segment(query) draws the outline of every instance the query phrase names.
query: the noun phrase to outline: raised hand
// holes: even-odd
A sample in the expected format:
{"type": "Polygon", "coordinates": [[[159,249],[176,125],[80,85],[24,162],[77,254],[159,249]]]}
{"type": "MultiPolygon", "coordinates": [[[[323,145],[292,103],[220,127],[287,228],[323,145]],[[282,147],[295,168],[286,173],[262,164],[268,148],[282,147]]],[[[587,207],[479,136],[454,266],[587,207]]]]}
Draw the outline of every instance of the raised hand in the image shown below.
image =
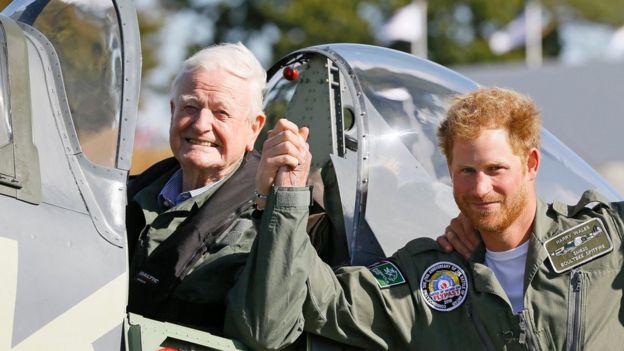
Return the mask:
{"type": "Polygon", "coordinates": [[[311,156],[307,142],[309,131],[307,127],[300,128],[292,122],[285,119],[280,119],[276,124],[274,128],[268,132],[268,136],[263,145],[261,160],[256,176],[256,190],[261,194],[269,194],[272,185],[284,187],[292,187],[305,186],[310,168],[311,156]]]}

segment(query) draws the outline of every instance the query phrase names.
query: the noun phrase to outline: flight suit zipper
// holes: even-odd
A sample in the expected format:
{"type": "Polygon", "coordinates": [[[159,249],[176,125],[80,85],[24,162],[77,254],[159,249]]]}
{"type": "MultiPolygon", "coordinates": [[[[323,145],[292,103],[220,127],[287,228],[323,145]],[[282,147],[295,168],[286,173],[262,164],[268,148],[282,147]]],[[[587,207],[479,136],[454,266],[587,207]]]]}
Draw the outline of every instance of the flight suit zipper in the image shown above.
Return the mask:
{"type": "Polygon", "coordinates": [[[519,320],[520,334],[518,340],[519,344],[523,344],[526,345],[528,350],[538,350],[534,343],[534,340],[529,321],[528,310],[524,309],[518,314],[519,320]]]}
{"type": "Polygon", "coordinates": [[[582,322],[582,273],[579,269],[573,269],[571,272],[568,308],[568,323],[567,327],[566,350],[571,351],[578,351],[580,347],[581,330],[582,322]]]}

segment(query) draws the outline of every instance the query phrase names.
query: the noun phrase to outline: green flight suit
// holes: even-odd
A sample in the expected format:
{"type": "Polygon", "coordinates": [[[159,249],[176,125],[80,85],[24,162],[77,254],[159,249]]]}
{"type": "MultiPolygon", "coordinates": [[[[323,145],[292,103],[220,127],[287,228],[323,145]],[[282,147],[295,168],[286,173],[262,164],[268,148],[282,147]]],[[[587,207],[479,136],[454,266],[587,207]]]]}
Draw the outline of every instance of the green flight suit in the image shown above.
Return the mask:
{"type": "Polygon", "coordinates": [[[209,189],[168,209],[162,209],[158,203],[158,195],[173,173],[180,168],[174,159],[162,161],[145,172],[139,189],[131,199],[126,220],[129,238],[135,238],[136,248],[130,257],[128,311],[154,319],[193,326],[221,334],[225,309],[225,298],[229,289],[234,283],[237,275],[244,265],[256,233],[255,220],[251,218],[254,181],[259,155],[250,153],[246,155],[237,168],[209,189]]]}
{"type": "Polygon", "coordinates": [[[421,238],[412,241],[383,263],[374,267],[344,267],[334,272],[318,258],[305,233],[309,192],[301,188],[278,188],[270,196],[259,233],[243,273],[229,294],[225,330],[257,349],[275,349],[292,343],[304,330],[351,345],[375,350],[621,350],[624,346],[624,285],[622,240],[624,203],[607,203],[591,192],[585,193],[577,206],[567,206],[557,203],[549,205],[539,201],[532,235],[529,243],[524,282],[524,310],[514,315],[510,303],[492,271],[484,265],[484,247],[479,248],[468,263],[455,253],[449,254],[442,252],[433,240],[421,238]],[[560,274],[555,272],[543,244],[548,240],[593,218],[600,218],[612,243],[613,250],[560,274]],[[426,301],[428,282],[434,281],[437,264],[441,263],[458,268],[454,277],[460,283],[448,305],[437,306],[426,301]],[[394,275],[380,274],[380,268],[394,275]],[[393,267],[403,273],[399,277],[393,267]]]}
{"type": "MultiPolygon", "coordinates": [[[[253,230],[249,230],[253,225],[251,214],[251,208],[241,214],[219,237],[216,241],[216,249],[205,253],[196,260],[173,292],[176,298],[197,303],[211,303],[221,300],[234,280],[235,274],[244,264],[246,255],[252,245],[255,234],[253,230]]],[[[158,209],[158,194],[171,175],[169,172],[139,193],[135,199],[140,204],[148,225],[145,229],[146,251],[148,256],[164,241],[190,216],[194,215],[198,208],[205,204],[228,178],[199,195],[183,202],[174,207],[163,211],[158,209]]]]}

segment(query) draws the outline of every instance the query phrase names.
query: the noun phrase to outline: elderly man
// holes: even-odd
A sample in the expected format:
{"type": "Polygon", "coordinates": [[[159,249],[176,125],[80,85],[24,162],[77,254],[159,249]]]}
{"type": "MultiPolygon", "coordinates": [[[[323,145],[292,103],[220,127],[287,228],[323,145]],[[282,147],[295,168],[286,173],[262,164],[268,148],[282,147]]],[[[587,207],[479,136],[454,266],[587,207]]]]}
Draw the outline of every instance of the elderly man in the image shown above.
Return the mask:
{"type": "Polygon", "coordinates": [[[130,182],[128,189],[127,223],[130,257],[130,286],[128,310],[151,318],[196,326],[211,330],[220,330],[223,322],[224,298],[238,271],[244,263],[254,237],[253,222],[250,217],[254,195],[254,180],[259,158],[257,152],[252,152],[255,140],[266,120],[262,110],[262,96],[267,74],[253,54],[241,44],[218,44],[201,50],[185,61],[182,68],[173,81],[171,89],[171,119],[169,141],[174,157],[157,163],[130,182]]]}
{"type": "Polygon", "coordinates": [[[540,164],[540,116],[531,99],[512,91],[495,88],[484,88],[457,99],[438,131],[439,143],[447,158],[455,200],[463,214],[480,232],[483,242],[467,262],[457,253],[446,253],[431,239],[415,239],[389,258],[367,267],[349,267],[333,271],[318,259],[303,230],[307,213],[308,189],[303,186],[310,159],[304,141],[307,131],[285,122],[263,151],[257,186],[266,190],[272,181],[275,185],[267,201],[256,245],[240,278],[228,296],[227,330],[257,348],[277,348],[290,343],[304,330],[355,346],[378,350],[525,350],[607,350],[620,349],[624,343],[624,287],[622,235],[623,231],[624,203],[608,203],[592,192],[586,192],[576,205],[546,204],[536,197],[535,183],[540,164]]]}

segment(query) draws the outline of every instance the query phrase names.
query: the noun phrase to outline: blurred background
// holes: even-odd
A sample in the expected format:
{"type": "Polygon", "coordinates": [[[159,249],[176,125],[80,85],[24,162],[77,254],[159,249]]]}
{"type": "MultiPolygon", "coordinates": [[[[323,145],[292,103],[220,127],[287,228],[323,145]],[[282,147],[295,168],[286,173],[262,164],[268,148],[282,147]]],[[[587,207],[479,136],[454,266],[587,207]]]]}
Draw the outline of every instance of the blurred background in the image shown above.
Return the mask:
{"type": "Polygon", "coordinates": [[[533,97],[541,108],[545,126],[608,179],[624,195],[624,156],[621,151],[623,144],[621,136],[624,130],[624,5],[623,0],[434,0],[334,0],[136,0],[142,36],[143,76],[140,110],[132,173],[137,173],[155,161],[168,155],[169,99],[169,84],[184,58],[203,47],[214,43],[241,41],[255,53],[266,68],[288,53],[307,46],[336,42],[348,42],[380,45],[412,53],[459,71],[482,85],[494,85],[516,89],[533,97]]]}

